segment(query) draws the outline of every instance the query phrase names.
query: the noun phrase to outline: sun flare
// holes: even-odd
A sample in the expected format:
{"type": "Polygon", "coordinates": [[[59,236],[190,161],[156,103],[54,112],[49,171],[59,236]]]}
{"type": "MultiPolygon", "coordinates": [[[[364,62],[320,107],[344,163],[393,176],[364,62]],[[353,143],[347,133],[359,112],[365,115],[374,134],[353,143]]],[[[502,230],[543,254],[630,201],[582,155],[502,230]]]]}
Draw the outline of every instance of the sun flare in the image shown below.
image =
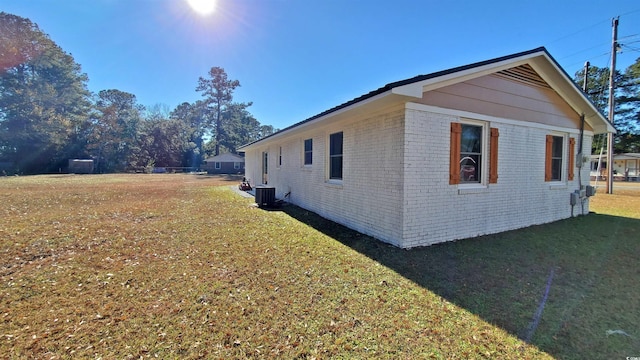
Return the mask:
{"type": "Polygon", "coordinates": [[[208,15],[214,12],[216,8],[216,0],[187,0],[190,7],[196,12],[201,15],[208,15]]]}

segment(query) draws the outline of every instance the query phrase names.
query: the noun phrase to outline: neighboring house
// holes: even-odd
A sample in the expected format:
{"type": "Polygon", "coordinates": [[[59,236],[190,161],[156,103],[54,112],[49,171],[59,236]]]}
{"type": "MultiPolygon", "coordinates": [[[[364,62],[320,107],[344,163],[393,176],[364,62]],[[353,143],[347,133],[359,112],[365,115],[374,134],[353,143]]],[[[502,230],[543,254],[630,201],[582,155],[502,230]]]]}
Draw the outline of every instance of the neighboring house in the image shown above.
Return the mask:
{"type": "MultiPolygon", "coordinates": [[[[636,181],[640,181],[640,153],[625,153],[621,154],[614,154],[613,158],[614,162],[613,173],[614,171],[614,180],[636,181]]],[[[600,174],[598,179],[605,179],[607,175],[606,155],[591,155],[591,179],[595,180],[598,173],[600,174]]]]}
{"type": "Polygon", "coordinates": [[[572,193],[585,188],[589,181],[588,158],[579,153],[590,154],[593,135],[616,131],[543,47],[532,50],[400,81],[392,83],[242,147],[247,163],[246,175],[254,185],[265,184],[275,187],[278,199],[286,196],[289,202],[358,231],[399,247],[408,248],[473,237],[550,222],[580,214],[589,214],[589,199],[578,191],[579,200],[572,193]]]}
{"type": "Polygon", "coordinates": [[[245,158],[239,155],[230,153],[225,154],[220,154],[220,155],[208,158],[203,162],[202,169],[205,170],[209,174],[245,174],[245,158]]]}

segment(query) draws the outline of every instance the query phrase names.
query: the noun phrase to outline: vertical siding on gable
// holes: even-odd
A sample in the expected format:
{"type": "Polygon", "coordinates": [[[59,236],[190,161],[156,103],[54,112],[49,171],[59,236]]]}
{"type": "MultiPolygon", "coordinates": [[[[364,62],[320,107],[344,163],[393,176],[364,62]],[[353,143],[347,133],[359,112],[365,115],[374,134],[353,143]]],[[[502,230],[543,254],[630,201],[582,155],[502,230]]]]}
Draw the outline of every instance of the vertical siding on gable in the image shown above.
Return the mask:
{"type": "MultiPolygon", "coordinates": [[[[527,84],[494,75],[489,75],[448,86],[424,93],[423,99],[419,102],[424,104],[477,113],[509,119],[519,120],[570,128],[578,128],[580,123],[580,116],[552,89],[527,84]]],[[[593,130],[587,127],[588,131],[593,130]]]]}

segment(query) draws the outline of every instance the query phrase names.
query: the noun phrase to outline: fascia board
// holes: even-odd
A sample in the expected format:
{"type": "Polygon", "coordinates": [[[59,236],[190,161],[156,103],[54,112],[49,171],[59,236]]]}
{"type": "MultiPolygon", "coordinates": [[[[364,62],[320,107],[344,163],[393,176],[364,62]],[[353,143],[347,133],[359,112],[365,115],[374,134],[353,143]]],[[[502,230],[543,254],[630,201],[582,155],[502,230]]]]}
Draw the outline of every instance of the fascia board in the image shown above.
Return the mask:
{"type": "Polygon", "coordinates": [[[250,144],[242,146],[239,148],[243,151],[251,150],[252,148],[261,146],[268,141],[275,140],[290,136],[296,133],[308,130],[311,127],[317,124],[339,116],[347,112],[357,110],[374,102],[376,102],[394,94],[391,90],[389,90],[382,93],[363,100],[328,113],[322,116],[321,116],[300,122],[271,136],[262,139],[250,144]]]}
{"type": "Polygon", "coordinates": [[[603,117],[599,111],[574,84],[572,79],[568,78],[563,69],[559,68],[555,61],[546,54],[542,54],[542,58],[537,58],[530,62],[531,67],[563,98],[576,113],[585,115],[585,120],[594,130],[594,134],[606,133],[610,132],[615,133],[615,129],[607,119],[603,117]],[[551,76],[548,74],[557,74],[557,76],[551,76]]]}
{"type": "Polygon", "coordinates": [[[483,76],[492,74],[499,71],[522,65],[529,62],[531,58],[544,53],[540,52],[519,57],[468,69],[450,73],[409,84],[393,88],[392,92],[396,94],[410,96],[421,99],[423,92],[430,91],[483,76]]]}

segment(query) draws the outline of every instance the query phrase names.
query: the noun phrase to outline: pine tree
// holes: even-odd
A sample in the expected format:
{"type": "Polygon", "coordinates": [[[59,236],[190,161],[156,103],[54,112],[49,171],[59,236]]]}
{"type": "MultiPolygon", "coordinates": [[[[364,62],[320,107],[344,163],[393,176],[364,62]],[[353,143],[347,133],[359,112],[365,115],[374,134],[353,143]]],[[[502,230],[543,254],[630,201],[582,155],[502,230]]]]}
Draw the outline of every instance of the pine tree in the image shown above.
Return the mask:
{"type": "Polygon", "coordinates": [[[88,79],[71,55],[66,53],[58,46],[30,20],[17,16],[1,12],[0,17],[0,159],[13,163],[17,172],[24,173],[54,172],[65,166],[69,158],[86,156],[85,148],[88,132],[88,116],[90,109],[90,94],[86,85],[88,79]]]}

